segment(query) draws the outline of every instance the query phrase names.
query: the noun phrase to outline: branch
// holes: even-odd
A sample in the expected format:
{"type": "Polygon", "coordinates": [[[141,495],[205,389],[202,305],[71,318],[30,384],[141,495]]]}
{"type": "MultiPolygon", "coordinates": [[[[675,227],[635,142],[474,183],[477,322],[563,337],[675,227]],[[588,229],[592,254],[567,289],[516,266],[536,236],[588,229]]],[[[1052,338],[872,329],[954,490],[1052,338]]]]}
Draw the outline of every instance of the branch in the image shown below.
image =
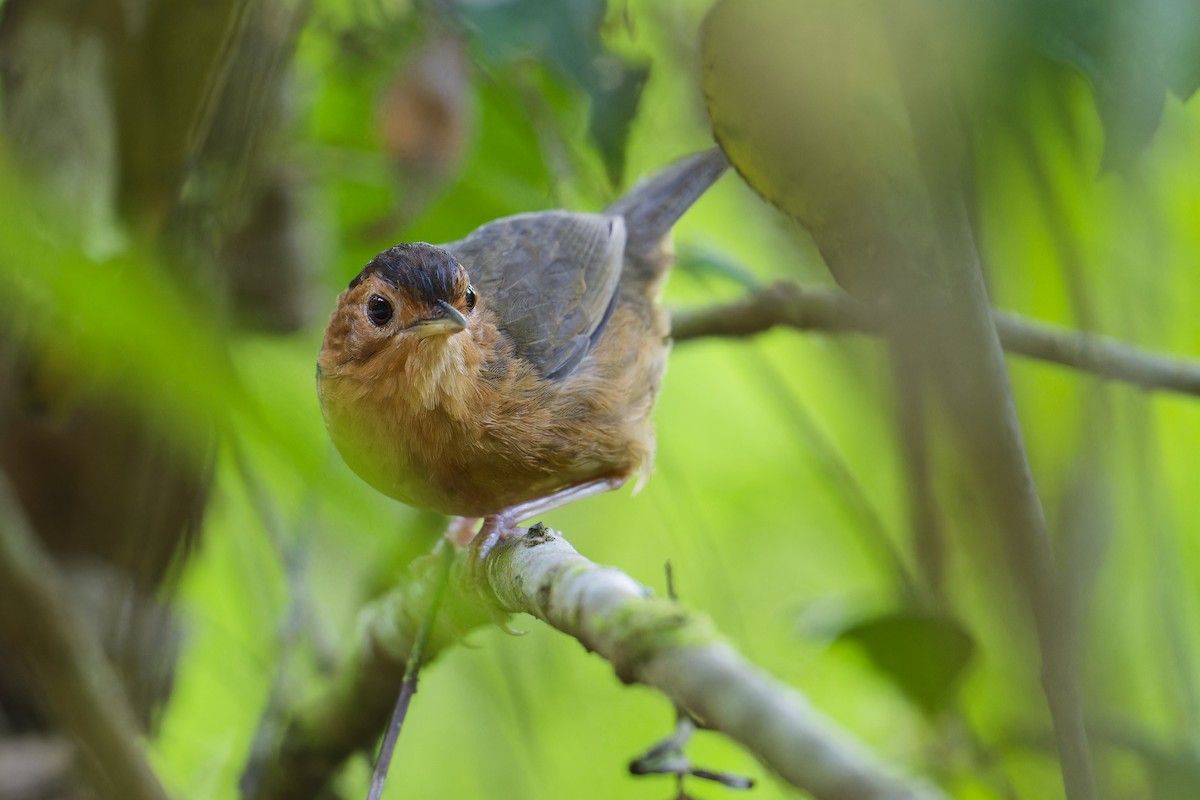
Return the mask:
{"type": "Polygon", "coordinates": [[[651,597],[650,591],[617,569],[596,565],[579,554],[567,542],[538,524],[523,535],[503,540],[488,557],[485,566],[489,587],[504,611],[529,613],[572,637],[611,662],[619,679],[655,687],[709,729],[720,731],[747,748],[784,780],[822,800],[893,800],[943,797],[937,790],[898,777],[837,726],[815,710],[801,694],[748,662],[716,632],[709,620],[665,599],[651,597]]]}
{"type": "Polygon", "coordinates": [[[38,697],[57,724],[59,730],[76,744],[85,773],[97,797],[125,800],[164,800],[165,794],[137,743],[137,729],[122,686],[92,632],[77,621],[59,572],[41,549],[8,481],[0,475],[0,639],[17,658],[38,697]]]}
{"type": "MultiPolygon", "coordinates": [[[[1200,362],[1159,355],[1112,338],[1076,332],[1032,321],[1009,312],[993,311],[994,321],[1004,349],[1010,352],[1088,372],[1100,378],[1124,382],[1149,389],[1163,390],[1200,396],[1200,362]]],[[[778,326],[835,333],[850,332],[881,334],[880,321],[862,304],[838,289],[807,289],[794,283],[780,282],[768,288],[752,292],[740,300],[703,309],[674,312],[672,316],[672,336],[677,342],[709,336],[744,337],[756,335],[778,326]]]]}
{"type": "MultiPolygon", "coordinates": [[[[497,603],[503,612],[527,612],[567,634],[611,662],[620,680],[653,686],[709,729],[720,731],[747,748],[784,780],[811,793],[816,800],[942,800],[944,795],[929,786],[899,777],[841,729],[816,711],[802,695],[749,663],[713,629],[710,621],[668,600],[652,598],[650,591],[620,571],[589,562],[562,539],[540,525],[498,543],[478,570],[462,569],[464,593],[452,593],[427,653],[431,659],[454,639],[494,618],[497,603]]],[[[435,587],[434,570],[425,564],[413,581],[364,611],[363,639],[358,656],[342,669],[324,695],[297,713],[273,762],[264,766],[253,800],[294,800],[316,796],[342,760],[372,743],[382,730],[423,612],[435,587]]],[[[471,556],[469,551],[459,554],[460,568],[471,556]]]]}

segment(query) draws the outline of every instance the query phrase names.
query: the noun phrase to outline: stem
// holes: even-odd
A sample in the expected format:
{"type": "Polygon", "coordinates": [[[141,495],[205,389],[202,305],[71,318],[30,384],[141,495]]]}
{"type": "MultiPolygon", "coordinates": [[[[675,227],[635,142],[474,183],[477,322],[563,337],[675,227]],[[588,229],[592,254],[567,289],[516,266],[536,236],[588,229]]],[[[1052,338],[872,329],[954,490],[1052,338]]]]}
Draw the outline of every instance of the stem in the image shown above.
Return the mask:
{"type": "MultiPolygon", "coordinates": [[[[1200,362],[1153,353],[1117,339],[1059,328],[1007,312],[992,310],[993,320],[1003,348],[1012,353],[1088,372],[1100,378],[1128,383],[1145,388],[1200,396],[1200,362]]],[[[751,292],[740,300],[707,308],[675,312],[672,317],[672,338],[678,342],[705,337],[749,337],[780,326],[832,333],[856,332],[877,335],[883,334],[878,315],[869,313],[869,308],[838,289],[812,289],[782,281],[766,289],[751,292]]]]}
{"type": "Polygon", "coordinates": [[[399,693],[380,751],[372,777],[368,800],[380,800],[401,729],[404,723],[410,702],[417,689],[419,671],[424,659],[427,643],[449,580],[449,574],[454,555],[453,550],[445,540],[440,540],[439,546],[442,558],[435,591],[431,600],[428,611],[422,621],[405,666],[405,670],[399,693]]]}

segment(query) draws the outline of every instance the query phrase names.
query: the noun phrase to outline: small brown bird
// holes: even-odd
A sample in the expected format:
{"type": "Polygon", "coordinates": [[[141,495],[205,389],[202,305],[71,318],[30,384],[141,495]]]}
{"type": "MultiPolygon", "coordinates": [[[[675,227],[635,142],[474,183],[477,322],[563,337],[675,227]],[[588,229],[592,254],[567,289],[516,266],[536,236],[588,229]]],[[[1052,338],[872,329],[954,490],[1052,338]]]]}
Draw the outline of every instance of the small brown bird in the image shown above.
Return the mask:
{"type": "Polygon", "coordinates": [[[339,296],[318,360],[317,385],[327,429],[346,463],[375,489],[415,507],[470,519],[486,517],[482,539],[493,541],[515,523],[578,498],[619,487],[637,472],[646,477],[653,460],[654,434],[649,418],[669,349],[669,322],[656,297],[673,258],[668,233],[678,218],[727,168],[726,158],[716,150],[687,157],[634,189],[601,214],[549,211],[517,215],[487,223],[462,240],[445,245],[400,244],[377,255],[339,296]]]}

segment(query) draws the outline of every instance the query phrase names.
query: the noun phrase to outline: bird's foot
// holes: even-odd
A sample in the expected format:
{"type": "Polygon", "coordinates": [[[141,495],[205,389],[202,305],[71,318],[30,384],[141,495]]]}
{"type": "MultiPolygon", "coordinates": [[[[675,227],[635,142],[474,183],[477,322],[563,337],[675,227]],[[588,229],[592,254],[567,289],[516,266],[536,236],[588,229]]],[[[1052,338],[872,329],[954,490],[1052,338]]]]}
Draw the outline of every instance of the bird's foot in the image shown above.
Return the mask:
{"type": "Polygon", "coordinates": [[[512,536],[517,530],[514,519],[507,512],[486,516],[479,531],[469,543],[472,559],[477,562],[483,562],[491,551],[499,542],[512,536]]]}
{"type": "Polygon", "coordinates": [[[517,529],[513,519],[509,514],[503,513],[486,516],[480,529],[469,541],[466,568],[466,578],[474,587],[481,588],[487,585],[484,565],[489,554],[500,542],[514,535],[517,529]]]}

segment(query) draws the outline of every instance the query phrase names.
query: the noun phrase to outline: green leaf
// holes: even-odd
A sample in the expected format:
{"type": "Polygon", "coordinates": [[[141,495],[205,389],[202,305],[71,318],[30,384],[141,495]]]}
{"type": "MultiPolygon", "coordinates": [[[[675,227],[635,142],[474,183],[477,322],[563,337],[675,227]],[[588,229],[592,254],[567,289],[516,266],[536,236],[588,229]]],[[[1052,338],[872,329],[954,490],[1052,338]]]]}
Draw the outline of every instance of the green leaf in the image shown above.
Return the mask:
{"type": "Polygon", "coordinates": [[[1200,5],[1191,0],[1147,0],[1135,4],[1108,0],[1057,0],[1033,7],[1026,20],[1032,24],[1027,32],[1042,52],[1053,59],[1078,68],[1090,81],[1106,135],[1104,165],[1117,169],[1125,168],[1144,150],[1158,128],[1168,90],[1186,101],[1200,86],[1200,5]]]}
{"type": "Polygon", "coordinates": [[[875,667],[925,713],[932,716],[942,709],[952,698],[975,649],[973,639],[959,623],[946,617],[898,612],[859,622],[841,633],[837,640],[857,645],[875,667]]]}
{"type": "Polygon", "coordinates": [[[809,231],[837,281],[852,294],[874,298],[898,285],[915,283],[920,276],[906,273],[927,270],[931,261],[923,255],[931,245],[921,239],[934,229],[933,216],[919,167],[910,112],[893,61],[886,22],[873,0],[722,0],[708,14],[702,27],[702,83],[716,138],[740,174],[758,193],[797,220],[809,231]]]}
{"type": "Polygon", "coordinates": [[[477,34],[477,49],[484,62],[502,64],[520,60],[534,60],[548,65],[559,76],[581,89],[591,100],[589,132],[603,159],[610,181],[618,184],[624,170],[626,144],[630,124],[636,115],[643,87],[649,72],[648,66],[627,62],[608,50],[600,39],[605,7],[603,0],[570,0],[548,4],[542,0],[503,0],[488,3],[465,3],[459,6],[459,15],[477,34]]]}

